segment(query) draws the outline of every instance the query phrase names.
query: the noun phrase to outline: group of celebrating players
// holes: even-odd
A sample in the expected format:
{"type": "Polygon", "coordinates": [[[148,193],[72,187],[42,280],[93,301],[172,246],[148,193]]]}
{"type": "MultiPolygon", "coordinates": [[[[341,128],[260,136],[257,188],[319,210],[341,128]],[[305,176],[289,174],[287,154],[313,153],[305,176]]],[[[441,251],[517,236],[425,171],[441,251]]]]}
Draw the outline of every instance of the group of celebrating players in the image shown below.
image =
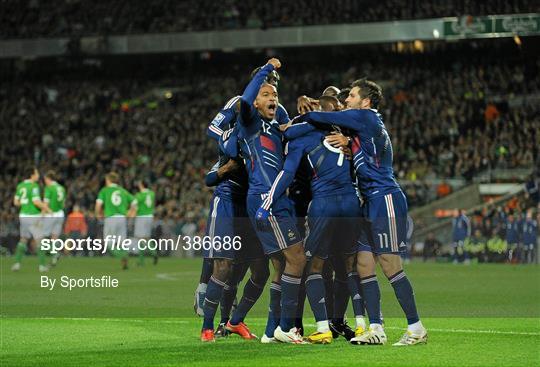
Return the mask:
{"type": "Polygon", "coordinates": [[[391,284],[408,321],[407,330],[395,346],[413,345],[427,342],[427,332],[419,319],[412,287],[403,269],[400,254],[406,250],[407,204],[405,196],[393,175],[391,141],[377,108],[382,98],[382,89],[374,82],[364,79],[356,80],[346,91],[329,86],[318,100],[303,96],[298,101],[300,115],[291,120],[278,99],[279,60],[272,58],[263,67],[255,69],[243,94],[230,99],[208,127],[208,134],[218,144],[219,158],[206,177],[206,185],[215,187],[207,227],[209,237],[239,236],[243,239],[241,251],[211,248],[205,251],[200,283],[195,293],[195,311],[204,318],[200,339],[206,343],[234,332],[245,339],[257,339],[244,322],[246,316],[261,295],[269,277],[268,258],[275,268],[270,287],[270,305],[265,333],[260,339],[262,343],[327,344],[340,335],[356,345],[385,344],[386,340],[380,307],[380,291],[376,275],[376,263],[380,265],[391,284]],[[317,330],[303,338],[302,312],[306,294],[316,321],[317,330]],[[249,268],[251,275],[245,285],[241,299],[233,309],[237,287],[249,268]],[[346,324],[345,312],[350,298],[355,316],[355,331],[346,324]],[[214,320],[219,304],[222,316],[218,328],[214,331],[214,320]],[[366,311],[369,322],[367,326],[364,317],[366,311]]]}
{"type": "MultiPolygon", "coordinates": [[[[15,262],[12,267],[13,272],[20,270],[22,260],[29,244],[35,244],[35,251],[38,255],[39,267],[39,272],[47,272],[49,268],[46,263],[46,254],[39,244],[43,238],[58,239],[63,232],[65,213],[66,190],[64,186],[57,182],[55,171],[51,170],[44,175],[44,182],[45,186],[43,200],[40,193],[40,171],[31,165],[26,174],[26,179],[18,184],[14,198],[14,205],[19,207],[20,239],[15,250],[15,262]]],[[[116,172],[110,172],[105,177],[105,185],[99,192],[96,200],[95,211],[96,218],[104,218],[103,229],[103,238],[110,237],[119,242],[127,237],[127,217],[135,217],[133,236],[139,239],[150,239],[152,230],[155,201],[155,195],[144,180],[138,180],[137,185],[139,192],[134,195],[119,185],[120,178],[116,172]]],[[[128,269],[128,251],[115,249],[112,254],[120,259],[123,269],[128,269]]],[[[139,265],[143,265],[145,256],[147,251],[153,258],[156,265],[158,259],[156,250],[139,251],[139,265]]],[[[51,265],[55,266],[61,253],[57,253],[52,256],[51,265]]]]}

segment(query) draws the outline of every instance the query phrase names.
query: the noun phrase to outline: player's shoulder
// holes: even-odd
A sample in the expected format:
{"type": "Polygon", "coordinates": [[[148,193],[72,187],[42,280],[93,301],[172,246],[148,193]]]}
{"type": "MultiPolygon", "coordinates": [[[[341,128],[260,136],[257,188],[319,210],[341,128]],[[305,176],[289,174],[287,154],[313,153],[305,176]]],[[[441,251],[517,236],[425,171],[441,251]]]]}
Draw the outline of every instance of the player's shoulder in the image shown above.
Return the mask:
{"type": "Polygon", "coordinates": [[[240,94],[229,99],[223,107],[222,110],[228,110],[232,108],[234,108],[235,104],[240,100],[241,97],[240,94]]]}

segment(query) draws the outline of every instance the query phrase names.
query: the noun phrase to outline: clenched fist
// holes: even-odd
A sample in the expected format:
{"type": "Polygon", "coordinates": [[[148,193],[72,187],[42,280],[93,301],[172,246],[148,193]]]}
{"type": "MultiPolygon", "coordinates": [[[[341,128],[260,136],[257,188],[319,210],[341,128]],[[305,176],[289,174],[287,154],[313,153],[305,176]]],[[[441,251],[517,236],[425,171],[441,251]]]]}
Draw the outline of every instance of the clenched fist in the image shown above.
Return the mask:
{"type": "Polygon", "coordinates": [[[279,69],[281,66],[281,62],[276,58],[272,58],[266,63],[273,65],[275,70],[279,69]]]}

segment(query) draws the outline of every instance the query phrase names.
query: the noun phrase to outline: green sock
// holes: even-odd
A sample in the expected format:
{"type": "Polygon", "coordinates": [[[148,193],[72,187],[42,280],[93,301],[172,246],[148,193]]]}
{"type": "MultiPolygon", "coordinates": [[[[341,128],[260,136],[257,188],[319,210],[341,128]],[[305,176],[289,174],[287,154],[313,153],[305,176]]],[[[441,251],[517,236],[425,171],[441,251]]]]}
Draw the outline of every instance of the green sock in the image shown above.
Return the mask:
{"type": "Polygon", "coordinates": [[[41,249],[41,245],[37,250],[37,254],[40,267],[41,266],[45,266],[46,264],[46,255],[45,251],[41,249]]]}
{"type": "Polygon", "coordinates": [[[20,263],[21,262],[24,255],[25,255],[26,249],[26,244],[21,242],[19,242],[16,247],[15,254],[15,261],[16,263],[20,263]]]}
{"type": "Polygon", "coordinates": [[[120,259],[121,257],[121,255],[120,250],[114,249],[116,250],[111,250],[111,252],[114,258],[116,259],[120,259]]]}
{"type": "Polygon", "coordinates": [[[139,257],[138,264],[142,266],[143,264],[144,266],[144,262],[145,256],[144,251],[139,251],[139,257]]]}

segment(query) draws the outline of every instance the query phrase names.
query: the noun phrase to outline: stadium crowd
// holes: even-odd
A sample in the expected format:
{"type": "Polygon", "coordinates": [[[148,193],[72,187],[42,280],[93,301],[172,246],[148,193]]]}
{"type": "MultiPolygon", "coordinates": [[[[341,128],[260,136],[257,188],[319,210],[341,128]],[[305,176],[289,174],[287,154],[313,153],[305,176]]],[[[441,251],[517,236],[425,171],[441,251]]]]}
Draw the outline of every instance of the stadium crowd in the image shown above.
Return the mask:
{"type": "MultiPolygon", "coordinates": [[[[16,231],[17,211],[12,205],[13,192],[17,182],[22,180],[20,168],[35,161],[42,170],[54,167],[68,191],[67,208],[77,204],[90,216],[105,173],[112,169],[120,171],[125,188],[134,189],[135,178],[146,177],[156,190],[157,216],[165,224],[164,229],[172,234],[203,233],[212,191],[204,186],[203,177],[216,158],[216,146],[206,135],[206,127],[223,104],[244,86],[238,82],[238,73],[217,67],[213,73],[177,71],[174,75],[159,79],[80,80],[4,83],[0,88],[0,115],[7,144],[0,145],[0,180],[2,232],[16,231]]],[[[394,143],[394,168],[400,182],[411,182],[412,186],[405,186],[410,206],[421,205],[437,197],[439,188],[427,184],[430,180],[457,177],[469,179],[486,168],[532,167],[538,160],[540,114],[538,104],[523,97],[540,93],[540,79],[536,71],[504,58],[495,61],[489,53],[481,51],[467,63],[449,58],[447,64],[433,63],[433,58],[442,55],[375,58],[351,67],[350,58],[346,59],[348,64],[336,62],[336,69],[325,73],[321,66],[290,63],[283,73],[280,85],[280,99],[293,117],[296,113],[296,98],[303,93],[316,97],[331,83],[342,88],[359,75],[366,75],[384,85],[386,99],[381,111],[394,143]]]]}
{"type": "Polygon", "coordinates": [[[159,0],[150,2],[114,1],[95,0],[91,2],[79,0],[1,0],[0,5],[0,38],[17,38],[124,34],[197,31],[231,29],[262,29],[278,27],[419,19],[450,16],[531,13],[535,11],[530,3],[524,0],[510,1],[498,0],[486,2],[467,0],[437,1],[427,2],[419,0],[384,0],[373,3],[365,0],[315,1],[308,0],[290,1],[283,0],[262,2],[253,0],[244,1],[230,0],[216,2],[211,0],[186,1],[159,0]]]}

